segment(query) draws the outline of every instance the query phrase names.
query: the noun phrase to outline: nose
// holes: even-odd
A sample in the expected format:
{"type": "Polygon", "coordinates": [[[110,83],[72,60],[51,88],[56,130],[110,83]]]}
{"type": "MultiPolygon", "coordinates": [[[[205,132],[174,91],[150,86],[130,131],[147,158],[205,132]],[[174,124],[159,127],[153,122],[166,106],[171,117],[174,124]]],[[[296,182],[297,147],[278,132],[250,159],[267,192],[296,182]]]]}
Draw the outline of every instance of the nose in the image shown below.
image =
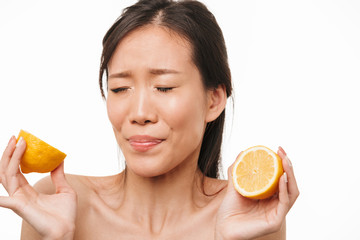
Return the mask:
{"type": "Polygon", "coordinates": [[[133,124],[138,124],[143,125],[151,123],[156,123],[157,121],[157,115],[155,109],[154,103],[151,99],[151,94],[147,93],[146,89],[144,89],[139,91],[135,91],[131,100],[131,108],[129,116],[129,121],[133,124]]]}

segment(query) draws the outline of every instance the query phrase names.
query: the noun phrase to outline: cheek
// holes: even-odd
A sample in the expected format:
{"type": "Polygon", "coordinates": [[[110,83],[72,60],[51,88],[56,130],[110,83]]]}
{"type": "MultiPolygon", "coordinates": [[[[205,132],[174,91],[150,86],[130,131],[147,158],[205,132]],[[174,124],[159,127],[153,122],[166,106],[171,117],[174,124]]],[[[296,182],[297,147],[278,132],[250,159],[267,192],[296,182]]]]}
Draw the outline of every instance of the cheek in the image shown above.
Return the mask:
{"type": "Polygon", "coordinates": [[[206,122],[205,121],[205,105],[203,101],[199,100],[199,96],[196,96],[189,94],[181,97],[175,97],[167,100],[165,105],[163,102],[160,106],[161,106],[160,111],[167,114],[161,114],[166,117],[164,119],[171,129],[177,134],[180,139],[177,141],[187,141],[190,139],[196,140],[202,139],[202,136],[206,122]]]}
{"type": "Polygon", "coordinates": [[[121,123],[124,119],[125,113],[125,109],[118,106],[120,105],[118,103],[117,105],[111,97],[109,97],[106,102],[107,110],[108,117],[114,129],[115,129],[119,130],[121,123]]]}

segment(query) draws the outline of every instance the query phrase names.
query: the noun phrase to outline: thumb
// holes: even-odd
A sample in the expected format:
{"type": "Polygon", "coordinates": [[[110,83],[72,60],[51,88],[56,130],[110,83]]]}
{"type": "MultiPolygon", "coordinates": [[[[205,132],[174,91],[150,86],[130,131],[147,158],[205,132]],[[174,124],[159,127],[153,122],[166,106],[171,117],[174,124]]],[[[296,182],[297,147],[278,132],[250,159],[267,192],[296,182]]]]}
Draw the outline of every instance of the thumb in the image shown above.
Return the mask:
{"type": "Polygon", "coordinates": [[[62,162],[56,169],[51,172],[51,178],[54,185],[55,185],[56,193],[65,192],[69,192],[69,191],[71,188],[67,181],[66,180],[64,170],[64,162],[62,162]]]}
{"type": "Polygon", "coordinates": [[[13,209],[15,208],[15,204],[13,200],[14,199],[9,198],[11,197],[4,196],[0,196],[0,207],[9,208],[9,209],[13,209]]]}
{"type": "Polygon", "coordinates": [[[233,171],[233,169],[237,160],[240,155],[241,155],[242,151],[238,154],[238,155],[235,161],[228,169],[228,191],[234,191],[234,186],[232,173],[233,171]]]}
{"type": "Polygon", "coordinates": [[[233,187],[233,179],[232,174],[233,168],[235,163],[233,163],[230,167],[229,165],[228,171],[228,175],[227,173],[228,177],[228,192],[230,188],[232,191],[233,187]]]}

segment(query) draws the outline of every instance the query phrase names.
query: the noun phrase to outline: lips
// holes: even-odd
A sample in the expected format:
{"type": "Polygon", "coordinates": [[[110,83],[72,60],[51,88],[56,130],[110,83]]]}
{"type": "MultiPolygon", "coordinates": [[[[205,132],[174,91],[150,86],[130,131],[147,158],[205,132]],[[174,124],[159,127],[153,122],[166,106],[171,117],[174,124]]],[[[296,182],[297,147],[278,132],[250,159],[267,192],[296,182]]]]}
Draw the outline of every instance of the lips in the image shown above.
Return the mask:
{"type": "Polygon", "coordinates": [[[165,140],[154,137],[146,135],[137,135],[129,138],[128,140],[131,146],[135,151],[144,152],[145,152],[157,146],[163,142],[165,140]]]}

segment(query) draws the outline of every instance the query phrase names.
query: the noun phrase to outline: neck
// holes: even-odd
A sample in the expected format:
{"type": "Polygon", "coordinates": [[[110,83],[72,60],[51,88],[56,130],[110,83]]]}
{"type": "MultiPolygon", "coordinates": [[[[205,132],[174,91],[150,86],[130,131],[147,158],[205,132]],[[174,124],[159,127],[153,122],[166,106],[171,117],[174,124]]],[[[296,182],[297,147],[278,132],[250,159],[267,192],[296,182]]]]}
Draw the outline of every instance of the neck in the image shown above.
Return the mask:
{"type": "Polygon", "coordinates": [[[121,211],[126,211],[133,221],[148,229],[152,232],[160,232],[164,225],[168,225],[180,221],[182,217],[187,218],[199,207],[204,203],[204,196],[202,192],[202,186],[203,176],[201,172],[197,167],[197,162],[194,163],[185,163],[184,166],[179,166],[175,169],[163,175],[149,178],[142,177],[137,175],[129,169],[126,170],[125,177],[124,195],[121,211]]]}

